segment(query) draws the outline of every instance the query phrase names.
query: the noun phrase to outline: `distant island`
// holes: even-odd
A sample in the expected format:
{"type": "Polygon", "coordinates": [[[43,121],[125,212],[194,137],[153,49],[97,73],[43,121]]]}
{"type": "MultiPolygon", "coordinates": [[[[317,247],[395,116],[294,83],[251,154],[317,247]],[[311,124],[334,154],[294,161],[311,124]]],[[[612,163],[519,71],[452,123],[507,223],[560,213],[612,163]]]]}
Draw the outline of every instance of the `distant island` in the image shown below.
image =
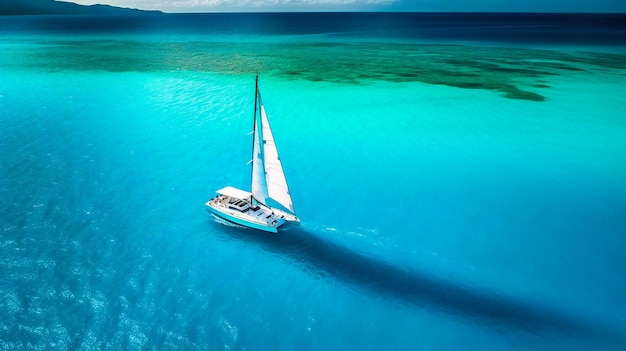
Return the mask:
{"type": "Polygon", "coordinates": [[[108,5],[92,5],[88,6],[67,2],[51,0],[0,0],[0,15],[78,15],[101,14],[119,15],[130,14],[155,13],[162,13],[159,11],[147,11],[135,9],[115,7],[108,5]]]}

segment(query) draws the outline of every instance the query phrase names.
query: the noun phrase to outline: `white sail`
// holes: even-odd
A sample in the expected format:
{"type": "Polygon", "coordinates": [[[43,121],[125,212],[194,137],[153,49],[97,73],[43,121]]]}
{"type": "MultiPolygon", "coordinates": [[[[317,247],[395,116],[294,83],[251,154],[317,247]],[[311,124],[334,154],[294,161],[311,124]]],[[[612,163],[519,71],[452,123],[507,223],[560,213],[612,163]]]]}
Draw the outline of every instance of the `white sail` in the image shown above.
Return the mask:
{"type": "Polygon", "coordinates": [[[252,166],[252,182],[251,186],[252,196],[259,202],[267,206],[267,202],[269,197],[268,192],[265,175],[265,170],[263,158],[263,150],[261,146],[262,130],[259,125],[257,116],[255,111],[254,124],[252,166]]]}
{"type": "MultiPolygon", "coordinates": [[[[259,102],[260,114],[260,123],[261,127],[256,134],[261,131],[259,139],[262,145],[261,159],[263,162],[263,167],[265,171],[265,190],[268,197],[282,206],[291,213],[295,215],[295,211],[281,162],[279,156],[260,93],[257,90],[257,97],[259,102]]],[[[255,182],[253,178],[253,194],[255,182]]]]}

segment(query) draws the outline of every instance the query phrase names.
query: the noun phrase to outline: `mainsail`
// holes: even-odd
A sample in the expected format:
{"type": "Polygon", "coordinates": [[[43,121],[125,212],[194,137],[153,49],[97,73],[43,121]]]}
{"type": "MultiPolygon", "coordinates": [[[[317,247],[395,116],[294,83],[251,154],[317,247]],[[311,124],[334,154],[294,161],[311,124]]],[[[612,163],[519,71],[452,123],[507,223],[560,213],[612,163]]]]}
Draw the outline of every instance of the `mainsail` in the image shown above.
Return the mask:
{"type": "Polygon", "coordinates": [[[269,207],[273,206],[267,202],[269,199],[278,204],[285,210],[290,213],[295,215],[295,211],[281,162],[279,156],[260,93],[257,86],[256,98],[259,110],[258,118],[255,110],[253,149],[252,184],[252,193],[254,198],[259,202],[269,207]]]}
{"type": "Polygon", "coordinates": [[[256,114],[256,105],[255,107],[254,129],[253,136],[253,147],[252,170],[252,180],[251,189],[253,197],[259,202],[266,206],[268,206],[269,195],[265,175],[265,169],[263,159],[263,148],[261,147],[262,133],[262,128],[260,128],[256,114]]]}

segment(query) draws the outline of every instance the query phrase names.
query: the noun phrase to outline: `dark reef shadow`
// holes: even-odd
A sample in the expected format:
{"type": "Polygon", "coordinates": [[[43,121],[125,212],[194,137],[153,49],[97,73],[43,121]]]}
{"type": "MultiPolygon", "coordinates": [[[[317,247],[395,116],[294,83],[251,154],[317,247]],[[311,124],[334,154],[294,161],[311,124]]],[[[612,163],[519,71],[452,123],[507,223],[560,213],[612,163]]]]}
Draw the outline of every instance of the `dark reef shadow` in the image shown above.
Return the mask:
{"type": "Polygon", "coordinates": [[[267,251],[286,256],[309,272],[312,267],[317,275],[326,276],[353,286],[366,292],[389,298],[419,308],[428,308],[464,319],[490,326],[499,331],[503,328],[515,328],[537,334],[557,332],[575,337],[597,338],[606,341],[611,340],[624,342],[615,332],[542,303],[525,301],[511,296],[503,296],[487,289],[465,286],[441,279],[427,272],[396,266],[375,257],[368,256],[324,239],[301,227],[293,227],[276,235],[243,228],[224,226],[222,232],[228,240],[242,240],[257,245],[267,251]]]}

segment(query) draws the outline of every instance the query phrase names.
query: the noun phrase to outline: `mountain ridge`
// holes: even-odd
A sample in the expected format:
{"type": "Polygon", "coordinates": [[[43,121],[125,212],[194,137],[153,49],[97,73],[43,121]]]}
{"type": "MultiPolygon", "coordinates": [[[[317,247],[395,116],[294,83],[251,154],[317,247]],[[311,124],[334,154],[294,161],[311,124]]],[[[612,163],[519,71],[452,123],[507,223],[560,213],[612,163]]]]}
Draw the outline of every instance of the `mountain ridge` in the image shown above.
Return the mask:
{"type": "Polygon", "coordinates": [[[69,2],[50,0],[5,0],[0,3],[0,16],[13,15],[85,15],[104,14],[113,15],[150,14],[163,13],[155,10],[150,11],[135,9],[118,7],[98,4],[94,5],[82,5],[69,2]]]}

